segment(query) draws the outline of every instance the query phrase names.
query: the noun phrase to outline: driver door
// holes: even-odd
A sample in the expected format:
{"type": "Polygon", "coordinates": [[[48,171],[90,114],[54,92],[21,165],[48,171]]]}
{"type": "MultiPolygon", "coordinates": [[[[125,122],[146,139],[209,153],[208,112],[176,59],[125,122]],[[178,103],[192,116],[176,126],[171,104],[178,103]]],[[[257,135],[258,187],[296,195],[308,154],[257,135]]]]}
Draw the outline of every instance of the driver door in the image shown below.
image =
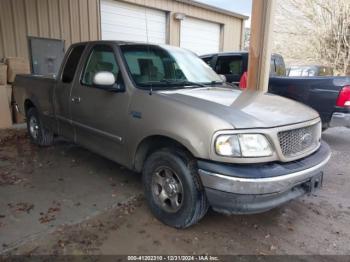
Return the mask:
{"type": "Polygon", "coordinates": [[[116,51],[112,45],[106,44],[97,44],[91,46],[87,56],[88,57],[82,69],[81,77],[72,90],[71,101],[71,108],[72,122],[75,127],[77,143],[82,145],[91,150],[120,163],[123,163],[123,156],[125,157],[125,153],[123,154],[123,147],[128,123],[127,120],[128,112],[129,96],[126,91],[116,55],[116,51]],[[99,72],[111,72],[115,77],[117,86],[122,86],[121,90],[116,91],[107,90],[97,86],[93,82],[94,75],[99,72]]]}

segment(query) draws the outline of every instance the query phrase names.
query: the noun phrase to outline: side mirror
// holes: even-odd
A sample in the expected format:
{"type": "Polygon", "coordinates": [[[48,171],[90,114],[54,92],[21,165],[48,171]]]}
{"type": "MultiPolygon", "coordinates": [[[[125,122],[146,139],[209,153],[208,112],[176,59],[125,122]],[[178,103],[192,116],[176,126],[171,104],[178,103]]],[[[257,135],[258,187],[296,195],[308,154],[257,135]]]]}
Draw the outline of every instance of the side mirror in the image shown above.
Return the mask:
{"type": "Polygon", "coordinates": [[[227,82],[227,78],[225,77],[226,76],[221,74],[219,75],[221,79],[224,83],[227,82]]]}
{"type": "Polygon", "coordinates": [[[116,80],[114,75],[112,73],[108,72],[106,72],[102,71],[95,74],[93,78],[93,84],[97,86],[106,87],[112,87],[115,83],[116,80]]]}
{"type": "Polygon", "coordinates": [[[101,71],[101,72],[96,73],[93,78],[93,84],[98,88],[104,89],[110,91],[119,92],[123,91],[123,89],[122,85],[116,83],[116,79],[114,75],[110,72],[105,71],[101,71]]]}

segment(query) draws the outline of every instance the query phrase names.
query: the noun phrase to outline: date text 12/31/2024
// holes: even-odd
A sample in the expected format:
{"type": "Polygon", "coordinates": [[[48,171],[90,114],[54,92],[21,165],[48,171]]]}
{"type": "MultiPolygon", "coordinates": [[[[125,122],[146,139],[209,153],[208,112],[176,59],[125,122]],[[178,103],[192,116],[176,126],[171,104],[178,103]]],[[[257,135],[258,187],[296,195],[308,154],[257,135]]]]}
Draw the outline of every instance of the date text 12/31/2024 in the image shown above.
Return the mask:
{"type": "Polygon", "coordinates": [[[160,255],[157,255],[153,256],[149,255],[147,256],[128,256],[127,259],[129,261],[220,261],[220,260],[217,256],[203,255],[195,255],[197,256],[192,255],[188,256],[168,255],[164,256],[160,255]]]}

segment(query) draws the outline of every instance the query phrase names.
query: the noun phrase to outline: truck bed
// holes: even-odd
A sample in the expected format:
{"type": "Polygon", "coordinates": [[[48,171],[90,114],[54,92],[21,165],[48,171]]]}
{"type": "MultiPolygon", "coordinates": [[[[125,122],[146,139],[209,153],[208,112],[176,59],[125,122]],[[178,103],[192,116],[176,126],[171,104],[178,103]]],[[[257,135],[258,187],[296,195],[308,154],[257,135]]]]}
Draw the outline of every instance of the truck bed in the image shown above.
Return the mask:
{"type": "Polygon", "coordinates": [[[322,122],[327,126],[331,119],[332,115],[335,110],[338,111],[344,110],[348,112],[349,110],[336,107],[336,102],[339,94],[342,88],[350,85],[350,77],[270,77],[269,86],[269,92],[275,94],[283,96],[306,104],[318,111],[322,119],[322,122]]]}
{"type": "Polygon", "coordinates": [[[14,91],[15,100],[20,112],[25,116],[25,109],[26,101],[32,101],[39,110],[45,116],[53,115],[53,109],[52,96],[56,82],[55,78],[49,76],[27,75],[17,75],[15,80],[14,91]]]}

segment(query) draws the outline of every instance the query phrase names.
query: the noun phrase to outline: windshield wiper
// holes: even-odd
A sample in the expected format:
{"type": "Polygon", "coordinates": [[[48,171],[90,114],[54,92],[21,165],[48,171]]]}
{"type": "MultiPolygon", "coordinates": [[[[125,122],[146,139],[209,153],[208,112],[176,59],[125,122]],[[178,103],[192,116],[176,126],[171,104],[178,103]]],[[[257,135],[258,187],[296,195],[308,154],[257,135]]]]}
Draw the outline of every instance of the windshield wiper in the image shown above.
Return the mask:
{"type": "Polygon", "coordinates": [[[152,93],[153,89],[164,89],[182,87],[180,88],[185,88],[185,86],[192,86],[205,87],[205,85],[201,83],[188,81],[186,80],[182,81],[174,80],[162,79],[164,80],[156,81],[150,81],[142,83],[139,83],[140,86],[145,88],[149,88],[150,92],[150,94],[152,93]]]}
{"type": "Polygon", "coordinates": [[[225,83],[221,81],[210,81],[212,82],[202,83],[207,86],[208,85],[222,85],[225,83]]]}
{"type": "Polygon", "coordinates": [[[144,87],[154,86],[155,87],[164,87],[166,83],[162,81],[148,81],[146,82],[142,82],[137,84],[144,87]]]}
{"type": "Polygon", "coordinates": [[[201,83],[197,82],[187,81],[189,80],[182,80],[180,81],[176,80],[172,80],[164,79],[160,81],[163,82],[170,84],[174,84],[178,85],[177,84],[181,86],[192,86],[205,87],[205,85],[201,83]]]}

